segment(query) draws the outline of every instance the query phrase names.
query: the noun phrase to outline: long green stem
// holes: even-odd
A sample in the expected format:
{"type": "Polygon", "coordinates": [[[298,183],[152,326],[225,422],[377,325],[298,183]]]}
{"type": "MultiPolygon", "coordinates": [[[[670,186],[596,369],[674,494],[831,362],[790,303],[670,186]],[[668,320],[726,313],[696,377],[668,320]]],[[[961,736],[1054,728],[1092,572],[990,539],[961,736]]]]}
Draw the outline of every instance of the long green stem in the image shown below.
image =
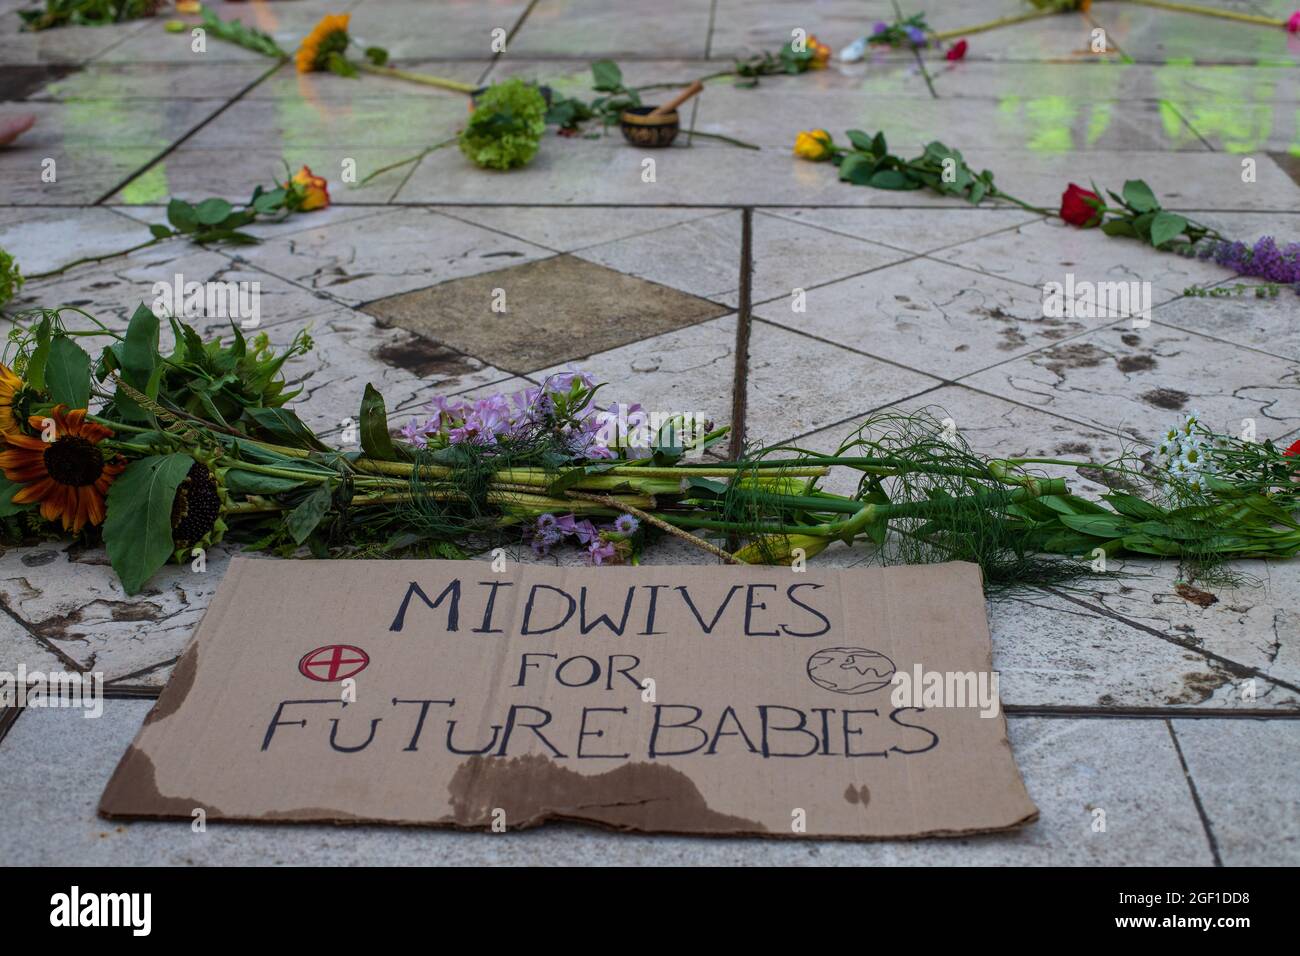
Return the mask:
{"type": "Polygon", "coordinates": [[[466,94],[472,94],[478,89],[476,85],[421,73],[384,66],[378,66],[365,61],[352,64],[362,71],[376,75],[399,79],[421,85],[445,89],[466,94]]]}

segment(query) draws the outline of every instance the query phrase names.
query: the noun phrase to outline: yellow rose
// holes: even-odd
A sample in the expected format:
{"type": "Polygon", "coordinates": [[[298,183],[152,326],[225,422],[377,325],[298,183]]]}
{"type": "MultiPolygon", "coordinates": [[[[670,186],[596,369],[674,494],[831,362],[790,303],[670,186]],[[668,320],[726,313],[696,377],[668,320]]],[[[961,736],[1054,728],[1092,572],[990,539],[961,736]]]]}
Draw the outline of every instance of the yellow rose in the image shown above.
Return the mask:
{"type": "Polygon", "coordinates": [[[308,166],[303,165],[286,186],[297,194],[300,200],[297,208],[301,211],[310,211],[327,207],[330,203],[327,182],[325,178],[314,175],[308,166]]]}
{"type": "Polygon", "coordinates": [[[833,143],[831,135],[825,129],[798,132],[794,146],[793,151],[796,156],[813,161],[823,161],[831,158],[833,151],[833,143]]]}
{"type": "Polygon", "coordinates": [[[813,54],[813,58],[810,64],[810,69],[822,69],[826,68],[833,52],[830,46],[820,42],[814,35],[809,35],[807,40],[808,48],[813,54]]]}

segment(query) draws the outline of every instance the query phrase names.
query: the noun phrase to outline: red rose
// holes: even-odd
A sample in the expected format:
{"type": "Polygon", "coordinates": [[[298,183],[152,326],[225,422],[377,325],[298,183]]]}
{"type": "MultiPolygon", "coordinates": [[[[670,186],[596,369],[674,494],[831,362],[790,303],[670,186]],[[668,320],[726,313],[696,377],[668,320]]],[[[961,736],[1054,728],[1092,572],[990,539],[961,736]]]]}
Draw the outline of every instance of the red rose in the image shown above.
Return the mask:
{"type": "Polygon", "coordinates": [[[954,61],[963,59],[966,54],[969,45],[965,39],[961,39],[947,50],[945,55],[947,60],[954,61]]]}
{"type": "Polygon", "coordinates": [[[1298,440],[1290,446],[1287,449],[1283,454],[1288,457],[1300,457],[1300,440],[1298,440]]]}
{"type": "Polygon", "coordinates": [[[1102,216],[1099,208],[1102,204],[1099,195],[1071,183],[1063,194],[1059,215],[1066,222],[1077,227],[1086,228],[1096,226],[1101,220],[1102,216]]]}

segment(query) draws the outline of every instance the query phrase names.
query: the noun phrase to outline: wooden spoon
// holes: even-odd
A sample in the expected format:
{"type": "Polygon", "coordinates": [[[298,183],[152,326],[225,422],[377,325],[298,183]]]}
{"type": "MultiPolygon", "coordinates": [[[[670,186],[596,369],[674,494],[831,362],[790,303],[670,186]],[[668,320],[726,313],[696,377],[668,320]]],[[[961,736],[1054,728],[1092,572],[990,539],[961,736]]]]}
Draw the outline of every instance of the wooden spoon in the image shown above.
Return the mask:
{"type": "Polygon", "coordinates": [[[674,99],[652,110],[648,115],[653,117],[666,115],[673,112],[682,104],[703,90],[703,84],[701,80],[697,79],[674,99]]]}

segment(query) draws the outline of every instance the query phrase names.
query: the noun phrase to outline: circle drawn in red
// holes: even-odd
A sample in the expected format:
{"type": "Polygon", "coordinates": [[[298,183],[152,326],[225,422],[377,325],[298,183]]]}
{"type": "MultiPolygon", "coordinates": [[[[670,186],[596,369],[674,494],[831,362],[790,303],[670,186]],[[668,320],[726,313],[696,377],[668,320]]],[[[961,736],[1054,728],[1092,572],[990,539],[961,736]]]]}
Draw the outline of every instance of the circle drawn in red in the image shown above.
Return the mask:
{"type": "Polygon", "coordinates": [[[323,682],[336,682],[354,676],[367,667],[369,660],[368,654],[358,647],[351,645],[327,645],[309,652],[300,659],[299,670],[302,675],[313,680],[323,682]]]}

